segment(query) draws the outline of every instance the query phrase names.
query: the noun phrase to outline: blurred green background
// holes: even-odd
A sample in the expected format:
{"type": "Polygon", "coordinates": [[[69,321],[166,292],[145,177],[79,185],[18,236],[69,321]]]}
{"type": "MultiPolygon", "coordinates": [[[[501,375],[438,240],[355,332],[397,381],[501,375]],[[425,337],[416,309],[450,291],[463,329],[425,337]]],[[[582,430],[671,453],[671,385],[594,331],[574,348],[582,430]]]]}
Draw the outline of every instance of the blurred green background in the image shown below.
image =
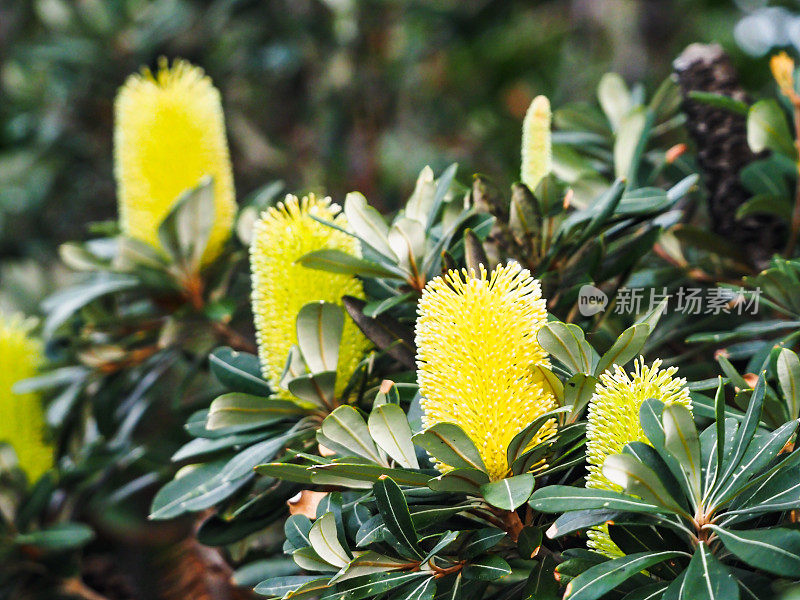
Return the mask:
{"type": "Polygon", "coordinates": [[[732,53],[748,84],[756,87],[766,80],[763,55],[773,45],[786,45],[796,38],[789,13],[759,0],[492,0],[213,0],[0,0],[0,289],[6,293],[2,302],[35,312],[34,300],[58,279],[52,270],[54,251],[64,240],[88,238],[87,223],[116,217],[116,204],[112,168],[112,110],[115,91],[130,73],[162,56],[183,57],[205,68],[222,92],[239,199],[271,180],[283,180],[291,191],[322,190],[339,199],[354,188],[364,192],[373,204],[388,211],[411,190],[419,168],[429,163],[436,169],[458,160],[463,181],[473,172],[486,172],[505,185],[516,178],[521,119],[533,95],[544,93],[558,106],[568,101],[591,100],[599,76],[610,69],[652,88],[669,74],[672,59],[691,41],[719,41],[732,53]]]}

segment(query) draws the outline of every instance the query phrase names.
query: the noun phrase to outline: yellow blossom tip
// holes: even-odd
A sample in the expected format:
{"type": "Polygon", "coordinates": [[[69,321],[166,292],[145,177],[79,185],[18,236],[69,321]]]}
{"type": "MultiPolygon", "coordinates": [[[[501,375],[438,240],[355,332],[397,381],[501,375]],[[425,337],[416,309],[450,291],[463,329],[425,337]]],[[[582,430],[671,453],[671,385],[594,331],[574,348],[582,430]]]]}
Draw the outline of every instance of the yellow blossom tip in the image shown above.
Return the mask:
{"type": "Polygon", "coordinates": [[[13,448],[17,456],[20,468],[27,474],[29,480],[34,481],[53,466],[54,454],[52,446],[45,441],[45,425],[44,410],[39,395],[32,393],[18,394],[13,391],[14,385],[19,381],[35,376],[43,358],[41,343],[29,334],[34,322],[17,315],[11,316],[0,314],[0,397],[0,442],[7,443],[13,448]]]}
{"type": "Polygon", "coordinates": [[[794,60],[784,51],[771,57],[770,62],[770,66],[773,76],[781,91],[787,97],[792,98],[795,93],[794,74],[795,64],[794,60]]]}
{"type": "MultiPolygon", "coordinates": [[[[360,257],[358,241],[353,237],[317,221],[313,217],[330,222],[344,229],[348,224],[339,207],[328,198],[319,198],[312,194],[301,199],[290,195],[273,207],[267,209],[255,224],[250,248],[252,281],[252,305],[262,371],[274,390],[284,399],[292,396],[278,387],[291,347],[297,343],[296,318],[301,308],[310,302],[321,301],[342,305],[341,298],[347,294],[364,300],[363,284],[352,276],[311,269],[298,263],[299,259],[310,252],[325,249],[335,249],[360,257]]],[[[370,344],[350,318],[346,319],[341,339],[336,384],[337,395],[343,391],[370,344]]]]}
{"type": "MultiPolygon", "coordinates": [[[[619,487],[608,480],[602,472],[602,466],[608,456],[621,453],[624,446],[633,441],[649,443],[640,424],[639,416],[640,408],[646,399],[655,398],[666,405],[679,404],[691,409],[691,401],[685,378],[676,378],[677,368],[673,366],[661,370],[662,360],[656,359],[651,366],[646,365],[640,356],[634,363],[634,371],[630,374],[617,365],[601,374],[589,405],[588,413],[586,454],[589,472],[585,487],[620,491],[619,487]]],[[[621,556],[623,552],[611,541],[606,525],[588,531],[589,547],[610,556],[621,556]]]]}
{"type": "MultiPolygon", "coordinates": [[[[492,480],[502,479],[510,473],[505,452],[511,439],[534,419],[555,407],[555,399],[540,370],[530,366],[550,367],[547,354],[536,340],[537,333],[548,317],[538,281],[515,262],[497,268],[490,273],[481,265],[479,271],[452,271],[427,283],[419,302],[416,329],[418,380],[422,397],[423,423],[426,427],[443,422],[451,422],[460,426],[475,444],[492,480]]],[[[555,431],[555,423],[547,422],[535,436],[532,445],[551,437],[555,431]]],[[[440,470],[448,470],[448,465],[439,465],[440,470]]]]}
{"type": "Polygon", "coordinates": [[[544,96],[537,96],[532,102],[526,114],[523,125],[521,156],[521,181],[533,192],[541,180],[552,171],[551,110],[549,100],[544,96]]]}
{"type": "Polygon", "coordinates": [[[155,74],[147,68],[129,77],[118,93],[115,102],[114,156],[121,229],[124,234],[159,248],[158,227],[184,191],[195,187],[206,177],[213,177],[215,221],[203,259],[206,264],[218,256],[232,229],[236,208],[232,171],[219,92],[202,69],[182,60],[176,60],[171,67],[163,57],[155,74]]]}

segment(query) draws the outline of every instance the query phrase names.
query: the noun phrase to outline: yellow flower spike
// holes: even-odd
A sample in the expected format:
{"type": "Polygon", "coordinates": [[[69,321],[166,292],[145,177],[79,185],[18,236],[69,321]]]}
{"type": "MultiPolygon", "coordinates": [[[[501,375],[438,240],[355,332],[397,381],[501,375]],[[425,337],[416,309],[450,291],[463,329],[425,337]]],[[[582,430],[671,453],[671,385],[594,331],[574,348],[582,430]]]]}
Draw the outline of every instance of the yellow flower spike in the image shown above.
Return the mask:
{"type": "Polygon", "coordinates": [[[0,314],[0,395],[0,441],[11,445],[17,456],[20,468],[26,473],[30,481],[35,481],[45,472],[53,466],[54,458],[52,446],[44,441],[45,427],[44,412],[39,395],[33,393],[15,394],[12,390],[15,382],[35,376],[43,357],[40,343],[28,335],[32,324],[19,316],[5,316],[0,314]]]}
{"type": "MultiPolygon", "coordinates": [[[[617,365],[602,374],[589,405],[587,431],[587,448],[586,452],[589,472],[586,483],[587,488],[621,491],[620,487],[610,482],[602,473],[602,465],[608,456],[621,453],[627,443],[635,441],[650,443],[640,425],[639,414],[641,406],[646,399],[655,398],[666,405],[681,404],[691,410],[691,401],[685,379],[673,377],[677,371],[676,366],[660,370],[661,360],[657,359],[649,367],[640,356],[634,363],[634,372],[629,374],[617,365]]],[[[589,547],[608,556],[614,557],[623,555],[622,551],[611,541],[606,526],[588,531],[589,547]]]]}
{"type": "Polygon", "coordinates": [[[794,60],[784,51],[771,57],[770,62],[770,68],[774,78],[783,94],[791,99],[795,96],[794,70],[795,66],[794,60]]]}
{"type": "Polygon", "coordinates": [[[155,75],[146,69],[129,77],[118,93],[115,103],[115,174],[117,178],[120,224],[124,234],[160,248],[157,229],[183,192],[197,186],[205,176],[213,177],[214,186],[215,220],[203,258],[203,264],[213,261],[230,235],[236,211],[232,172],[219,93],[203,70],[181,60],[175,61],[171,68],[163,58],[155,75]]]}
{"type": "Polygon", "coordinates": [[[542,179],[552,171],[551,122],[551,110],[548,98],[540,95],[535,98],[529,107],[523,122],[521,157],[521,180],[532,192],[536,187],[542,179]]]}
{"type": "MultiPolygon", "coordinates": [[[[507,446],[516,434],[537,417],[554,408],[556,401],[541,373],[530,366],[550,367],[547,354],[536,340],[537,333],[546,320],[546,303],[541,297],[540,283],[515,262],[496,268],[489,276],[481,264],[480,273],[451,271],[448,275],[430,280],[419,301],[416,331],[418,378],[424,413],[423,424],[428,427],[441,422],[451,422],[460,426],[475,444],[493,481],[507,477],[509,469],[506,456],[507,446]]],[[[535,436],[532,445],[553,436],[556,424],[548,422],[535,436]]]]}
{"type": "MultiPolygon", "coordinates": [[[[301,308],[311,302],[322,301],[341,305],[341,298],[347,294],[364,300],[363,286],[360,281],[352,276],[310,269],[295,262],[309,252],[324,249],[335,249],[360,257],[359,243],[355,238],[314,220],[313,216],[346,228],[347,222],[338,205],[331,203],[330,198],[319,199],[312,194],[300,200],[292,195],[263,213],[255,225],[250,249],[252,278],[252,303],[262,371],[274,390],[283,398],[292,397],[288,392],[278,387],[291,347],[297,343],[296,318],[301,308]]],[[[336,393],[341,394],[369,346],[368,341],[351,319],[345,319],[337,370],[336,393]]]]}

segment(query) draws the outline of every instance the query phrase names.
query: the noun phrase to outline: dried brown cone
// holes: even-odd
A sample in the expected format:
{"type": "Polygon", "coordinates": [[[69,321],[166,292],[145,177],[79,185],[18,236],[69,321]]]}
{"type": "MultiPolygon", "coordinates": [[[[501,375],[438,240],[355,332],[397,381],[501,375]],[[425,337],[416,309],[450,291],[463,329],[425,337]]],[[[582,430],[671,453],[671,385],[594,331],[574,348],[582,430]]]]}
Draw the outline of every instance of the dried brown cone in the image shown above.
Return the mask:
{"type": "Polygon", "coordinates": [[[742,169],[758,158],[750,149],[747,140],[745,117],[688,97],[690,92],[697,91],[721,94],[743,102],[748,100],[729,57],[719,45],[692,44],[674,61],[673,65],[683,96],[682,108],[687,117],[687,128],[697,147],[698,161],[708,193],[708,208],[711,229],[742,250],[752,265],[759,269],[764,267],[772,255],[783,247],[786,234],[786,227],[778,218],[768,215],[753,215],[736,220],[736,212],[752,195],[741,183],[739,177],[742,169]]]}

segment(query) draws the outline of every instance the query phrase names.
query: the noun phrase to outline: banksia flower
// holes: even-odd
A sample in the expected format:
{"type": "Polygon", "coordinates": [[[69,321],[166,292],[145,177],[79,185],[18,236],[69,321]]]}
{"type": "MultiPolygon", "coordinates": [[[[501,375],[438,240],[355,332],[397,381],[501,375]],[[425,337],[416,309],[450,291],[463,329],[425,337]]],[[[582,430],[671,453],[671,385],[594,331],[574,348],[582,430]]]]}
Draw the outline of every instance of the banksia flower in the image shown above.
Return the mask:
{"type": "Polygon", "coordinates": [[[42,359],[42,350],[40,344],[29,336],[30,324],[18,316],[7,317],[0,314],[0,397],[0,441],[11,445],[17,456],[20,468],[27,474],[29,480],[34,481],[53,465],[53,448],[44,441],[45,428],[44,413],[38,394],[16,394],[11,390],[16,382],[34,376],[42,359]]]}
{"type": "MultiPolygon", "coordinates": [[[[678,369],[674,366],[660,371],[661,360],[656,359],[651,366],[644,365],[644,360],[641,356],[634,364],[634,372],[629,375],[619,365],[614,365],[614,373],[608,370],[602,374],[589,405],[587,432],[587,459],[589,472],[585,487],[621,491],[619,487],[609,481],[602,473],[602,466],[608,456],[621,453],[627,443],[635,441],[649,443],[640,425],[639,414],[641,406],[646,399],[655,398],[666,405],[681,404],[691,409],[691,402],[685,378],[673,378],[678,369]]],[[[610,556],[620,556],[623,554],[610,538],[604,526],[588,531],[589,547],[610,556]]]]}
{"type": "Polygon", "coordinates": [[[197,186],[206,175],[213,178],[215,205],[215,220],[203,259],[207,263],[216,258],[230,234],[236,210],[232,173],[219,92],[201,69],[183,61],[175,61],[171,69],[163,58],[155,75],[146,69],[129,77],[118,93],[115,103],[115,173],[117,181],[121,230],[126,235],[160,248],[157,229],[183,192],[197,186]]]}
{"type": "Polygon", "coordinates": [[[521,158],[521,181],[533,192],[542,179],[552,171],[551,124],[551,110],[549,100],[544,96],[539,95],[533,100],[526,114],[523,123],[521,158]]]}
{"type": "MultiPolygon", "coordinates": [[[[537,333],[546,320],[546,303],[541,297],[540,283],[516,263],[496,268],[489,276],[481,264],[480,273],[451,271],[448,275],[431,280],[424,289],[418,308],[419,316],[416,325],[418,379],[424,413],[423,424],[427,427],[444,421],[458,424],[476,445],[492,480],[503,479],[509,471],[505,450],[513,437],[534,419],[555,407],[555,398],[541,374],[534,366],[550,367],[547,354],[537,341],[537,333]]],[[[547,423],[535,436],[532,445],[552,436],[555,430],[555,423],[547,423]]]]}
{"type": "Polygon", "coordinates": [[[770,68],[774,78],[782,93],[788,98],[792,99],[796,96],[794,80],[794,75],[795,63],[784,50],[778,54],[771,57],[770,62],[770,68]]]}
{"type": "MultiPolygon", "coordinates": [[[[297,343],[296,318],[301,308],[310,302],[321,301],[342,305],[341,298],[348,295],[363,299],[364,295],[362,283],[352,276],[311,269],[295,262],[309,252],[325,249],[337,249],[355,256],[360,256],[358,241],[349,235],[314,220],[312,215],[346,229],[347,223],[338,205],[331,203],[330,198],[318,199],[312,194],[300,200],[295,196],[287,196],[285,201],[265,211],[255,225],[250,249],[252,277],[252,302],[262,371],[274,390],[279,391],[279,384],[291,347],[297,343]]],[[[336,386],[337,395],[343,390],[368,347],[368,342],[352,320],[346,318],[340,347],[336,386]]],[[[281,390],[279,394],[288,397],[288,392],[281,390]]]]}

